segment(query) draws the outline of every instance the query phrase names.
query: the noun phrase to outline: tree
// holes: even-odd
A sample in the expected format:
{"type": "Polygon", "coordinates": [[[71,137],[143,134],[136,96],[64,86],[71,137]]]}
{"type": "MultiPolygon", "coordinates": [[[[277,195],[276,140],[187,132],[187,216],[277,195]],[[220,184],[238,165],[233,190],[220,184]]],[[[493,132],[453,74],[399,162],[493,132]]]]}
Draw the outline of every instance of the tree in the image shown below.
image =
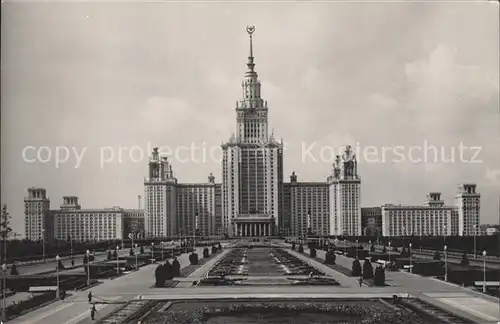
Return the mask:
{"type": "Polygon", "coordinates": [[[292,243],[291,249],[294,250],[295,250],[295,243],[292,243]]]}
{"type": "Polygon", "coordinates": [[[129,253],[130,256],[134,256],[134,252],[132,248],[130,248],[129,253]]]}
{"type": "Polygon", "coordinates": [[[387,249],[385,245],[384,244],[382,251],[383,253],[387,253],[387,249]]]}
{"type": "Polygon", "coordinates": [[[298,250],[299,253],[303,253],[304,251],[304,249],[302,244],[300,244],[298,250]]]}
{"type": "Polygon", "coordinates": [[[371,245],[370,248],[370,252],[375,252],[375,249],[374,245],[371,245]]]}
{"type": "Polygon", "coordinates": [[[113,257],[114,259],[118,258],[117,250],[115,248],[113,252],[113,257]]]}
{"type": "Polygon", "coordinates": [[[107,256],[107,260],[112,260],[112,255],[111,250],[108,250],[107,256]]]}
{"type": "Polygon", "coordinates": [[[88,257],[86,253],[83,258],[83,264],[84,266],[87,265],[88,261],[88,257]]]}
{"type": "Polygon", "coordinates": [[[467,254],[464,252],[462,256],[462,259],[460,263],[461,266],[468,266],[470,264],[467,254]]]}
{"type": "Polygon", "coordinates": [[[368,259],[365,259],[363,266],[363,278],[366,279],[372,279],[374,274],[373,273],[373,269],[372,265],[368,259]]]}
{"type": "Polygon", "coordinates": [[[142,245],[140,248],[140,254],[144,254],[144,249],[142,245]]]}
{"type": "Polygon", "coordinates": [[[401,257],[404,258],[409,257],[409,252],[404,246],[401,251],[401,257]]]}
{"type": "Polygon", "coordinates": [[[362,273],[361,265],[359,260],[357,259],[355,259],[352,264],[352,276],[360,276],[362,273]]]}
{"type": "Polygon", "coordinates": [[[435,260],[440,261],[441,259],[441,255],[439,251],[436,251],[434,255],[433,260],[435,260]]]}
{"type": "Polygon", "coordinates": [[[380,266],[379,266],[375,269],[375,273],[373,278],[374,280],[374,285],[377,286],[385,286],[385,273],[384,269],[380,266]]]}
{"type": "MultiPolygon", "coordinates": [[[[2,242],[6,242],[8,238],[10,232],[12,232],[12,228],[10,226],[11,215],[8,213],[7,206],[8,205],[4,204],[0,215],[0,236],[2,240],[2,242]]],[[[7,250],[7,243],[3,244],[0,250],[1,251],[1,255],[0,262],[2,263],[6,263],[7,250]]]]}

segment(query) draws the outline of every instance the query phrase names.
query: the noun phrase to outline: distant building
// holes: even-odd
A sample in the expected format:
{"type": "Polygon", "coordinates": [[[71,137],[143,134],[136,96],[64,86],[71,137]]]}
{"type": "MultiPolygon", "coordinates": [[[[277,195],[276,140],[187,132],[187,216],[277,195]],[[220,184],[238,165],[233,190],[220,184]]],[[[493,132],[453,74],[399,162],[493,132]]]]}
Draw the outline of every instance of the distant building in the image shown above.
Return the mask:
{"type": "Polygon", "coordinates": [[[28,189],[28,197],[24,197],[25,233],[25,238],[32,241],[51,240],[54,238],[54,225],[53,216],[50,211],[50,200],[47,196],[46,189],[33,187],[28,189]]]}
{"type": "Polygon", "coordinates": [[[329,234],[329,219],[330,215],[329,196],[329,185],[325,182],[298,182],[294,171],[290,177],[290,183],[285,184],[289,193],[290,197],[289,201],[291,205],[287,209],[289,213],[291,228],[291,235],[296,236],[303,236],[309,233],[308,230],[311,229],[311,233],[316,235],[325,236],[329,234]]]}
{"type": "Polygon", "coordinates": [[[363,235],[368,236],[382,236],[382,207],[361,207],[361,224],[363,235]]]}
{"type": "Polygon", "coordinates": [[[427,195],[427,201],[421,206],[415,206],[395,205],[387,204],[382,206],[382,230],[383,236],[448,236],[453,235],[452,216],[453,207],[444,205],[444,202],[440,199],[441,193],[433,192],[427,195]]]}
{"type": "Polygon", "coordinates": [[[123,239],[124,214],[124,210],[118,207],[98,209],[82,209],[78,202],[78,197],[72,196],[64,196],[59,210],[51,210],[54,217],[54,222],[55,238],[59,240],[86,241],[94,242],[110,240],[119,240],[123,239]]]}
{"type": "Polygon", "coordinates": [[[203,235],[227,235],[231,237],[246,236],[301,235],[307,233],[310,224],[313,233],[319,235],[361,235],[360,178],[357,171],[357,159],[348,145],[343,155],[337,157],[332,173],[325,182],[297,182],[293,173],[290,183],[285,183],[283,177],[283,140],[277,140],[268,127],[268,104],[261,96],[261,83],[256,72],[253,53],[253,26],[246,30],[250,37],[250,50],[246,65],[247,69],[242,82],[242,98],[236,102],[234,109],[236,120],[236,132],[230,136],[228,141],[222,143],[222,172],[221,183],[216,183],[211,174],[207,183],[179,183],[173,174],[170,162],[158,152],[157,147],[153,150],[149,164],[149,175],[144,179],[145,199],[145,233],[147,237],[173,237],[181,235],[193,235],[196,229],[203,235]]]}
{"type": "Polygon", "coordinates": [[[329,186],[330,212],[330,235],[341,235],[362,236],[361,215],[361,180],[358,173],[356,156],[353,154],[351,146],[347,146],[342,157],[337,155],[333,168],[333,174],[326,179],[329,186]]]}
{"type": "Polygon", "coordinates": [[[458,191],[455,197],[455,203],[458,213],[458,235],[463,236],[468,236],[479,235],[480,217],[480,194],[476,192],[476,184],[463,184],[459,186],[458,191]]]}
{"type": "Polygon", "coordinates": [[[135,239],[138,238],[144,238],[145,229],[144,226],[144,209],[123,209],[124,219],[124,238],[129,238],[133,235],[135,239]]]}
{"type": "Polygon", "coordinates": [[[490,236],[495,235],[500,232],[500,225],[490,224],[481,224],[480,227],[480,231],[479,235],[485,235],[490,236]]]}

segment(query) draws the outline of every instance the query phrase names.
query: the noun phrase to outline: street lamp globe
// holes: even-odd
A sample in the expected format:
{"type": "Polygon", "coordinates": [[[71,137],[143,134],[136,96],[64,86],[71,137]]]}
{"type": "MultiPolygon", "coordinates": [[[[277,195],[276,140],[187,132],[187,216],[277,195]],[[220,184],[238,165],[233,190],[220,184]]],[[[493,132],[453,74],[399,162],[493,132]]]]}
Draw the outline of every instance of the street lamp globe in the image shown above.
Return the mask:
{"type": "Polygon", "coordinates": [[[89,255],[90,254],[90,250],[86,250],[86,254],[89,255]]]}
{"type": "Polygon", "coordinates": [[[138,244],[135,244],[135,248],[139,247],[138,246],[138,244]]]}
{"type": "Polygon", "coordinates": [[[117,245],[116,249],[119,250],[121,248],[117,245]]]}
{"type": "Polygon", "coordinates": [[[483,256],[486,256],[487,254],[486,250],[483,250],[483,256]]]}
{"type": "Polygon", "coordinates": [[[58,261],[60,260],[60,256],[58,255],[57,254],[55,258],[57,262],[58,261]]]}
{"type": "Polygon", "coordinates": [[[447,249],[447,245],[444,245],[444,251],[448,250],[447,249]]]}
{"type": "Polygon", "coordinates": [[[5,271],[7,270],[7,266],[4,262],[4,264],[2,264],[2,270],[5,271]]]}
{"type": "Polygon", "coordinates": [[[409,245],[410,249],[412,247],[412,243],[410,241],[409,245]]]}

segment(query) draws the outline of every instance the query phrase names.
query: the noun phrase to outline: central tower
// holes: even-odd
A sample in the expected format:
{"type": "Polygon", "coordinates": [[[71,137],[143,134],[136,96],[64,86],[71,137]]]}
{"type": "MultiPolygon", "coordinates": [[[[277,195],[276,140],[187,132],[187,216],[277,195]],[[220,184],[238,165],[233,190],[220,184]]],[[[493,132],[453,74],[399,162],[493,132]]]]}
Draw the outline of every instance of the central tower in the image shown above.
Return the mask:
{"type": "Polygon", "coordinates": [[[267,103],[261,97],[261,85],[255,67],[253,52],[253,35],[255,31],[255,26],[248,26],[246,30],[249,36],[249,54],[247,62],[247,69],[242,85],[242,98],[236,102],[236,134],[232,134],[229,141],[221,145],[223,151],[222,174],[222,223],[225,233],[231,237],[240,236],[269,236],[275,234],[281,222],[283,175],[283,145],[275,140],[272,133],[269,137],[268,128],[268,110],[267,103]]]}

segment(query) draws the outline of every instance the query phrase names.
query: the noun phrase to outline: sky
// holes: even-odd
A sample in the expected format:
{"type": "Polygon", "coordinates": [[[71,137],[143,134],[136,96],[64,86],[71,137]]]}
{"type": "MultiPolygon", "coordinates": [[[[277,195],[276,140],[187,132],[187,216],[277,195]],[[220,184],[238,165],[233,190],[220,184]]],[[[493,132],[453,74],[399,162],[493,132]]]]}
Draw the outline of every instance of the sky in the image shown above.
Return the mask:
{"type": "Polygon", "coordinates": [[[249,47],[246,25],[255,25],[254,42],[255,67],[262,84],[262,98],[268,102],[270,131],[285,144],[285,180],[294,170],[301,181],[324,181],[332,171],[333,160],[345,145],[351,145],[357,154],[362,185],[362,207],[386,204],[423,204],[427,192],[440,191],[446,203],[451,205],[459,183],[476,183],[481,194],[481,223],[498,223],[500,186],[499,37],[499,5],[493,2],[427,2],[317,3],[297,2],[210,3],[48,2],[16,3],[5,1],[2,10],[1,201],[8,205],[15,233],[23,234],[23,199],[31,186],[47,188],[53,209],[58,207],[64,194],[78,196],[83,208],[113,207],[138,208],[137,196],[143,194],[149,152],[155,145],[170,156],[178,182],[205,182],[211,172],[221,180],[220,144],[228,140],[236,125],[235,105],[240,98],[249,47]]]}

